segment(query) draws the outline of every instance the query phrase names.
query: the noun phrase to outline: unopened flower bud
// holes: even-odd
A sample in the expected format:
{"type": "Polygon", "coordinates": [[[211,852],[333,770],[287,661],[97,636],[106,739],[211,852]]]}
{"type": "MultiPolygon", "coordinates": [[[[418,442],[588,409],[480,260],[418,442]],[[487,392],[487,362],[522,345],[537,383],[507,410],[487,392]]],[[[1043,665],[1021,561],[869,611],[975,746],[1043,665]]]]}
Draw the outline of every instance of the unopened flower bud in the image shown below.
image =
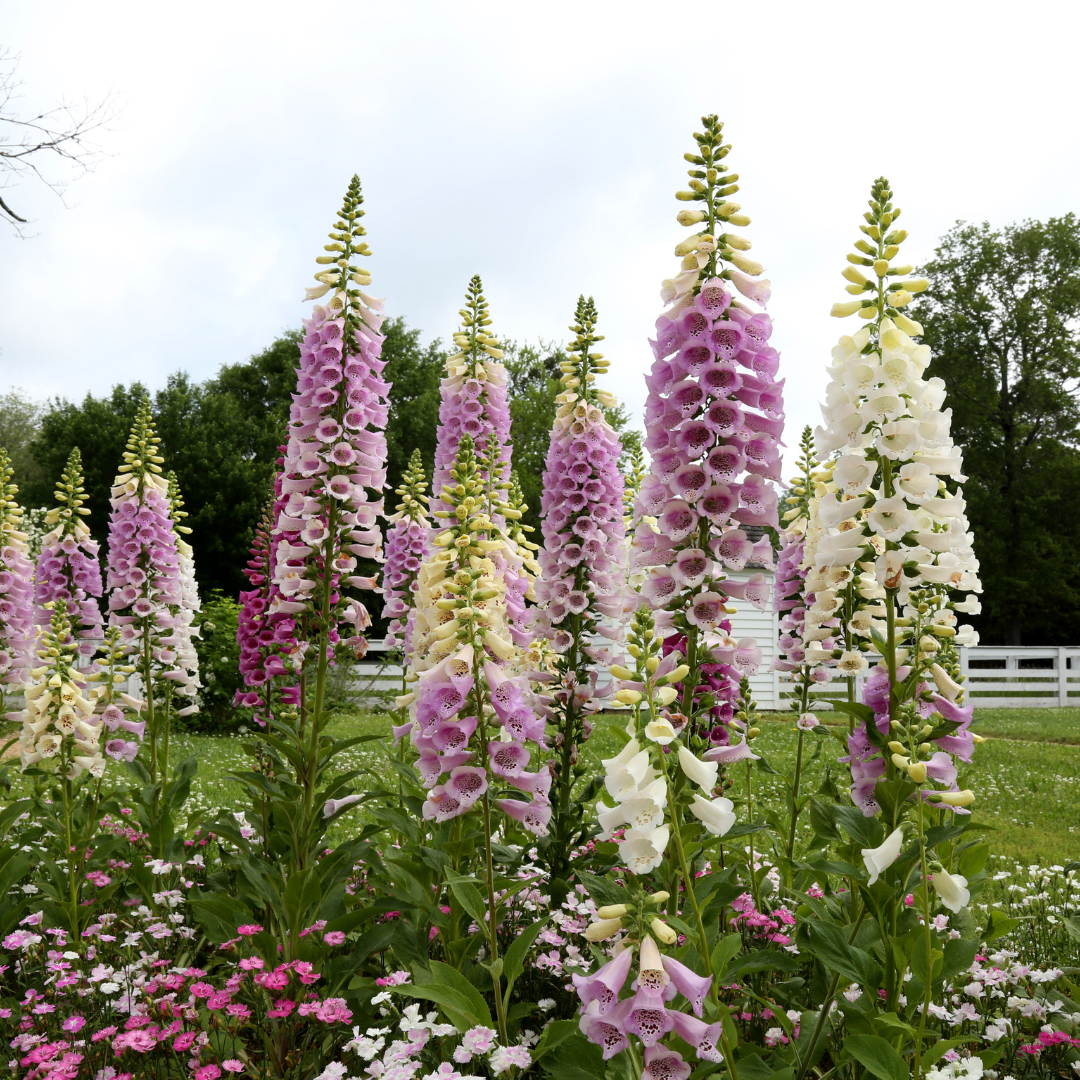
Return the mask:
{"type": "Polygon", "coordinates": [[[622,918],[617,918],[599,920],[589,925],[585,932],[585,939],[591,942],[598,942],[612,937],[622,929],[622,918]]]}
{"type": "Polygon", "coordinates": [[[620,680],[632,681],[636,679],[636,675],[632,671],[621,665],[614,665],[609,669],[613,677],[620,680]]]}
{"type": "Polygon", "coordinates": [[[656,702],[663,707],[670,705],[678,698],[678,690],[674,687],[666,686],[658,688],[655,697],[656,702]]]}
{"type": "Polygon", "coordinates": [[[705,220],[707,215],[702,210],[697,210],[683,209],[677,216],[678,224],[688,227],[705,220]]]}
{"type": "Polygon", "coordinates": [[[647,903],[655,905],[659,905],[664,903],[670,898],[670,892],[662,890],[650,895],[646,899],[647,903]]]}
{"type": "Polygon", "coordinates": [[[944,792],[936,793],[939,801],[947,805],[955,807],[965,807],[971,805],[975,800],[975,794],[969,788],[959,792],[944,792]]]}
{"type": "Polygon", "coordinates": [[[910,778],[916,783],[922,784],[926,779],[927,775],[927,767],[925,762],[913,762],[907,766],[907,771],[910,778]]]}
{"type": "Polygon", "coordinates": [[[650,674],[655,672],[659,666],[660,661],[658,657],[652,656],[646,660],[645,667],[650,674]]]}
{"type": "Polygon", "coordinates": [[[837,303],[833,305],[830,313],[832,317],[847,317],[859,311],[862,305],[862,301],[851,301],[849,302],[837,303]]]}
{"type": "Polygon", "coordinates": [[[910,763],[909,759],[905,756],[899,753],[893,753],[891,757],[892,763],[899,769],[906,770],[910,763]]]}
{"type": "Polygon", "coordinates": [[[659,918],[653,918],[650,923],[650,929],[652,933],[660,942],[670,945],[675,943],[678,939],[676,932],[665,922],[659,918]]]}
{"type": "MultiPolygon", "coordinates": [[[[907,750],[906,746],[898,741],[892,741],[888,743],[888,747],[893,753],[902,754],[907,750]]],[[[899,727],[898,722],[897,725],[899,727]]]]}
{"type": "Polygon", "coordinates": [[[615,695],[615,700],[627,705],[634,705],[640,702],[642,698],[641,692],[633,690],[620,690],[615,695]]]}
{"type": "Polygon", "coordinates": [[[602,907],[597,909],[596,914],[597,918],[601,920],[618,919],[625,915],[628,909],[625,904],[616,904],[602,907]]]}

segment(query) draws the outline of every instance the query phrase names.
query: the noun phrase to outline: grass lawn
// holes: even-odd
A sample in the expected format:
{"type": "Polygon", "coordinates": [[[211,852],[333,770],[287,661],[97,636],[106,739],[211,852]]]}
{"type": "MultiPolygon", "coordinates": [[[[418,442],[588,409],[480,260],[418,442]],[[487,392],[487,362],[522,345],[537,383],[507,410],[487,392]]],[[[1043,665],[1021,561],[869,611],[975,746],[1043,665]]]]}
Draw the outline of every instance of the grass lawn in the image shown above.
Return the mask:
{"type": "MultiPolygon", "coordinates": [[[[1080,858],[1080,709],[978,710],[977,730],[989,739],[977,749],[974,763],[961,778],[962,786],[972,787],[978,797],[974,810],[977,820],[993,829],[988,835],[996,854],[1027,864],[1062,864],[1080,858]]],[[[256,736],[181,736],[173,738],[173,761],[192,754],[201,762],[187,811],[194,817],[211,816],[217,808],[240,808],[239,790],[224,775],[231,769],[246,769],[248,760],[241,745],[256,736]]],[[[778,773],[793,772],[796,746],[794,714],[764,714],[755,748],[778,773]]],[[[845,751],[832,736],[807,736],[808,753],[818,752],[806,766],[804,792],[817,787],[829,767],[839,786],[846,787],[846,769],[834,760],[845,751]]],[[[385,752],[376,744],[364,744],[342,754],[342,768],[370,768],[370,786],[394,783],[385,763],[385,752]]],[[[390,717],[381,714],[351,713],[337,717],[330,728],[337,737],[389,733],[390,717]]],[[[599,760],[617,751],[619,743],[612,731],[619,719],[611,714],[601,720],[585,751],[599,769],[599,760]]],[[[783,789],[780,777],[754,769],[754,800],[778,798],[783,789]]],[[[739,781],[733,795],[745,794],[745,767],[740,765],[732,775],[739,781]]],[[[26,784],[16,776],[12,797],[26,794],[26,784]]],[[[836,726],[846,726],[846,721],[837,715],[836,726]]],[[[348,830],[348,814],[339,828],[348,830]]],[[[828,713],[820,714],[835,728],[828,713]]]]}

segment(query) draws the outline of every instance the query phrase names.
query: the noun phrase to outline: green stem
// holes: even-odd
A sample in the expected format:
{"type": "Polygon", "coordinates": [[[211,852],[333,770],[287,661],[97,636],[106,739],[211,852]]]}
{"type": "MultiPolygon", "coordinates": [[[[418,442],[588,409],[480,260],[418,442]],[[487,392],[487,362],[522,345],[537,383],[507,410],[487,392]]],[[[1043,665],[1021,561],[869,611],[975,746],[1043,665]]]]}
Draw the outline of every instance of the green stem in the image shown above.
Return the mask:
{"type": "Polygon", "coordinates": [[[64,773],[61,784],[62,790],[66,848],[65,853],[68,871],[69,887],[69,902],[70,906],[69,925],[73,938],[77,943],[80,933],[79,919],[78,880],[76,874],[76,856],[74,850],[72,820],[72,802],[71,781],[66,774],[71,765],[66,755],[63,763],[64,773]]]}
{"type": "MultiPolygon", "coordinates": [[[[826,1023],[839,985],[840,973],[836,972],[831,981],[825,999],[819,1012],[803,1062],[795,1080],[803,1080],[812,1065],[826,1023]]],[[[867,913],[867,909],[862,907],[859,916],[853,925],[848,938],[848,945],[853,944],[863,921],[867,913]]]]}

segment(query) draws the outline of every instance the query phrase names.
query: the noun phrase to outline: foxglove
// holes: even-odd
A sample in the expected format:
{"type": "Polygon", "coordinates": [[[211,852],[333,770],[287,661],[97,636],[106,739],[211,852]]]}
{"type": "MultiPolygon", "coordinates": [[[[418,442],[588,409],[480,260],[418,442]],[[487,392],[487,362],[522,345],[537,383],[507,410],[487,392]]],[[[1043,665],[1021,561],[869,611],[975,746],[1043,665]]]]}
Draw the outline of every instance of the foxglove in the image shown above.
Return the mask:
{"type": "Polygon", "coordinates": [[[53,611],[46,606],[63,599],[78,642],[77,650],[87,666],[96,649],[96,642],[104,637],[103,620],[98,600],[102,594],[102,581],[98,558],[99,548],[83,518],[88,516],[80,453],[77,447],[71,453],[55,493],[59,505],[48,510],[45,523],[52,528],[43,538],[35,574],[34,594],[36,623],[40,626],[51,625],[53,611]]]}
{"type": "Polygon", "coordinates": [[[380,376],[386,364],[381,358],[383,303],[363,291],[371,276],[350,261],[356,256],[370,254],[361,220],[364,215],[359,179],[354,175],[325,249],[331,253],[316,260],[333,268],[315,274],[320,284],[308,290],[307,299],[316,299],[335,289],[327,305],[316,305],[304,326],[297,385],[291,408],[280,482],[281,498],[274,523],[273,582],[276,588],[269,607],[270,619],[295,620],[305,628],[297,637],[319,642],[314,711],[321,711],[326,671],[343,622],[352,629],[345,644],[359,657],[367,646],[361,633],[371,623],[364,604],[344,597],[342,588],[374,589],[375,579],[357,572],[357,560],[381,558],[381,535],[377,520],[383,509],[382,499],[369,497],[368,488],[379,494],[385,482],[387,399],[389,384],[380,376]]]}
{"type": "Polygon", "coordinates": [[[419,570],[428,555],[428,535],[431,525],[424,506],[425,475],[419,450],[414,450],[400,487],[395,491],[401,499],[394,515],[388,518],[389,528],[387,532],[385,559],[382,578],[382,594],[385,601],[383,616],[390,618],[385,641],[386,648],[400,647],[406,657],[409,653],[412,630],[413,608],[419,570]]]}
{"type": "Polygon", "coordinates": [[[184,647],[183,619],[177,616],[184,601],[176,536],[173,526],[168,482],[162,474],[158,438],[155,433],[148,398],[141,399],[119,471],[111,491],[107,577],[109,625],[117,629],[142,682],[149,735],[151,777],[163,777],[167,771],[172,687],[189,685],[192,676],[179,660],[177,649],[184,647]]]}
{"type": "MultiPolygon", "coordinates": [[[[273,500],[256,528],[247,564],[243,572],[252,588],[239,593],[238,640],[240,648],[239,668],[247,689],[236,692],[236,704],[254,709],[253,718],[262,726],[266,726],[268,717],[276,715],[280,707],[295,709],[299,707],[298,664],[302,656],[297,642],[295,618],[286,617],[270,618],[274,599],[280,595],[273,574],[275,549],[278,541],[273,535],[274,511],[285,503],[277,490],[277,500],[273,500]]],[[[280,473],[275,486],[280,489],[280,473]]]]}
{"type": "Polygon", "coordinates": [[[634,506],[641,520],[635,538],[633,563],[651,568],[640,593],[657,611],[657,625],[663,634],[676,637],[692,674],[684,694],[683,713],[692,714],[703,665],[715,667],[714,720],[721,726],[736,704],[740,673],[730,670],[740,653],[744,664],[754,654],[753,641],[731,641],[725,619],[728,598],[745,600],[762,609],[769,603],[769,586],[763,574],[753,574],[747,582],[732,582],[724,573],[752,562],[772,566],[772,548],[767,537],[754,544],[741,526],[777,526],[777,497],[771,482],[779,479],[783,409],[782,382],[775,380],[779,356],[767,343],[773,329],[769,316],[733,296],[732,286],[755,305],[767,302],[769,283],[753,281],[762,268],[743,254],[750,242],[726,229],[750,221],[729,198],[739,188],[723,163],[730,148],[722,143],[722,124],[712,116],[703,118],[704,131],[696,135],[697,151],[686,156],[692,162],[690,190],[678,192],[677,199],[698,205],[679,214],[679,223],[697,230],[675,248],[683,260],[679,275],[663,283],[661,298],[670,305],[656,322],[655,360],[647,380],[646,441],[653,463],[634,506]]]}
{"type": "Polygon", "coordinates": [[[0,447],[0,709],[7,692],[18,691],[28,684],[30,670],[34,663],[33,566],[28,556],[27,535],[21,530],[23,511],[16,499],[18,488],[13,482],[13,469],[7,452],[0,447]]]}
{"type": "Polygon", "coordinates": [[[972,711],[957,703],[953,680],[941,682],[951,695],[931,693],[942,645],[974,644],[978,638],[968,626],[957,626],[956,610],[977,612],[981,587],[965,511],[961,454],[949,435],[951,410],[942,410],[946,390],[941,378],[923,378],[932,354],[914,340],[923,331],[903,310],[930,282],[906,278],[913,268],[896,264],[906,232],[892,227],[900,214],[887,181],[879,178],[872,187],[869,212],[843,274],[857,300],[833,306],[834,316],[860,315],[868,324],[835,347],[821,426],[815,434],[819,455],[833,455],[830,484],[816,507],[821,531],[807,575],[807,588],[815,587],[815,605],[841,615],[850,646],[838,659],[841,670],[867,666],[862,653],[879,654],[865,685],[864,704],[874,716],[851,731],[847,761],[852,769],[852,798],[869,816],[879,809],[874,789],[883,777],[898,777],[921,787],[924,800],[949,803],[955,787],[955,769],[944,768],[950,752],[968,761],[976,737],[969,732],[972,711]],[[854,589],[864,602],[855,615],[840,591],[854,589]]]}

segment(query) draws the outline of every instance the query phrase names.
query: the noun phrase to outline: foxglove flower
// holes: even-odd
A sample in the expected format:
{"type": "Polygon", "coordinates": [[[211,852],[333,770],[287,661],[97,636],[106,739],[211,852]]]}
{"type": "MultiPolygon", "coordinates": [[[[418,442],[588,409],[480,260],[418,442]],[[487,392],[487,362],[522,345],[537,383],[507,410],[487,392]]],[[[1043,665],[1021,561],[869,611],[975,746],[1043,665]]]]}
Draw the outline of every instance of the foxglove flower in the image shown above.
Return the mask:
{"type": "Polygon", "coordinates": [[[383,615],[390,618],[385,641],[386,648],[400,647],[407,657],[410,650],[414,601],[419,570],[428,555],[428,534],[431,526],[424,507],[425,475],[419,450],[415,450],[397,493],[401,500],[394,515],[389,517],[382,582],[382,594],[385,600],[383,615]]]}
{"type": "Polygon", "coordinates": [[[279,540],[273,536],[274,513],[285,505],[280,492],[281,478],[279,473],[276,479],[276,497],[256,528],[249,559],[243,572],[252,588],[239,594],[238,640],[240,651],[239,666],[246,688],[236,692],[236,704],[254,709],[253,718],[262,726],[282,707],[294,708],[299,706],[298,665],[303,657],[296,639],[296,619],[288,617],[270,618],[274,599],[280,595],[273,574],[275,549],[279,540]]]}
{"type": "Polygon", "coordinates": [[[36,623],[40,626],[50,626],[53,612],[45,606],[63,599],[78,642],[77,650],[87,666],[96,651],[95,641],[104,638],[103,620],[98,600],[102,594],[102,582],[98,558],[99,544],[91,538],[90,530],[83,519],[90,511],[84,507],[86,496],[83,480],[80,451],[76,448],[72,450],[55,494],[59,504],[46,514],[46,524],[52,527],[43,538],[35,574],[34,594],[36,623]]]}
{"type": "MultiPolygon", "coordinates": [[[[196,583],[193,550],[184,537],[191,532],[191,528],[180,523],[189,516],[183,509],[183,502],[175,472],[170,470],[167,476],[170,512],[177,538],[176,542],[180,590],[180,602],[174,609],[175,625],[173,636],[175,640],[176,667],[186,673],[186,679],[174,675],[174,692],[181,696],[193,698],[202,684],[199,679],[199,662],[193,639],[199,634],[198,628],[193,625],[195,613],[200,610],[201,604],[196,583]]],[[[194,702],[178,710],[177,715],[184,716],[198,712],[198,703],[194,702]]]]}
{"type": "Polygon", "coordinates": [[[21,715],[23,725],[20,737],[20,764],[24,770],[32,765],[41,768],[51,762],[62,776],[72,780],[85,770],[99,778],[105,773],[106,761],[101,752],[102,717],[95,715],[95,700],[105,692],[102,686],[88,692],[85,676],[79,671],[80,655],[64,599],[49,602],[50,623],[42,631],[38,652],[42,664],[32,670],[33,681],[25,690],[25,708],[21,715]]]}
{"type": "Polygon", "coordinates": [[[527,676],[527,653],[513,641],[509,625],[514,594],[506,582],[505,569],[522,565],[516,544],[497,522],[514,512],[504,497],[508,485],[493,486],[490,479],[498,474],[502,452],[496,435],[491,433],[484,456],[475,456],[470,434],[461,436],[456,460],[443,487],[443,498],[453,509],[435,511],[436,519],[449,525],[432,540],[433,553],[419,571],[411,672],[417,688],[407,731],[418,756],[416,766],[428,794],[423,809],[424,817],[440,823],[469,811],[478,803],[495,806],[537,835],[546,835],[551,813],[549,797],[551,772],[537,768],[529,744],[544,745],[545,721],[534,709],[527,676]],[[527,798],[493,798],[495,792],[516,790],[527,798]]]}
{"type": "MultiPolygon", "coordinates": [[[[902,311],[930,283],[923,279],[901,280],[912,268],[895,264],[906,231],[893,228],[901,210],[894,207],[887,180],[876,180],[860,238],[844,272],[850,294],[863,298],[833,307],[834,316],[860,315],[868,324],[835,347],[823,415],[826,424],[815,431],[818,454],[836,456],[827,490],[816,507],[820,533],[807,569],[806,588],[822,584],[806,617],[839,618],[846,650],[832,649],[840,670],[854,673],[867,666],[858,649],[869,650],[872,636],[881,659],[867,678],[863,702],[873,710],[874,720],[855,729],[848,738],[853,800],[869,815],[878,810],[873,788],[882,777],[899,775],[919,785],[936,780],[926,759],[939,752],[959,753],[966,761],[977,738],[967,731],[971,718],[953,700],[928,693],[939,654],[978,640],[970,627],[957,627],[956,608],[977,611],[978,605],[956,595],[982,592],[962,492],[962,459],[949,434],[951,410],[942,410],[946,390],[941,378],[923,378],[932,354],[915,340],[923,330],[902,311]],[[913,701],[901,720],[901,705],[913,701]]],[[[949,793],[927,786],[921,796],[933,803],[949,793]]]]}
{"type": "MultiPolygon", "coordinates": [[[[541,527],[544,543],[539,559],[543,579],[536,584],[539,632],[547,638],[555,654],[552,717],[556,730],[556,814],[548,854],[553,880],[567,880],[570,854],[587,823],[572,807],[572,788],[585,771],[578,764],[579,749],[592,730],[590,717],[610,688],[598,693],[595,663],[610,663],[614,657],[605,643],[619,640],[628,600],[625,523],[623,517],[624,481],[617,468],[622,445],[605,416],[595,377],[606,372],[609,364],[594,348],[603,338],[595,333],[596,311],[592,299],[579,298],[571,331],[575,334],[562,365],[562,385],[542,480],[541,527]]],[[[612,406],[615,399],[605,393],[604,402],[612,406]]]]}
{"type": "MultiPolygon", "coordinates": [[[[298,637],[320,640],[320,654],[329,658],[343,622],[352,629],[345,643],[357,657],[367,648],[362,632],[371,623],[364,605],[343,595],[343,588],[374,589],[375,579],[357,573],[357,559],[380,559],[382,539],[377,520],[383,509],[382,499],[369,497],[368,488],[380,493],[385,483],[387,397],[390,386],[382,377],[382,302],[362,291],[371,276],[351,262],[354,256],[370,254],[360,219],[364,216],[359,180],[354,175],[326,248],[333,253],[316,260],[333,268],[315,274],[320,286],[308,290],[308,300],[335,290],[327,305],[316,305],[304,326],[297,385],[291,408],[275,521],[270,621],[294,620],[305,625],[298,637]]],[[[325,678],[325,663],[320,663],[319,682],[325,678]]]]}
{"type": "MultiPolygon", "coordinates": [[[[777,497],[771,482],[780,478],[780,438],[783,428],[783,383],[776,380],[779,356],[767,343],[773,329],[769,317],[731,294],[732,283],[746,298],[765,303],[768,287],[750,288],[746,275],[756,276],[762,269],[742,254],[751,245],[725,228],[750,221],[728,197],[738,189],[723,162],[730,148],[722,144],[722,125],[714,116],[704,118],[691,171],[691,189],[676,196],[699,207],[679,213],[679,223],[700,229],[675,249],[683,259],[680,275],[663,283],[662,298],[670,305],[657,321],[645,417],[651,472],[642,485],[634,509],[639,520],[632,558],[634,566],[650,568],[641,591],[657,611],[657,625],[665,635],[684,635],[692,686],[697,687],[701,664],[711,662],[710,649],[719,640],[725,646],[725,597],[738,597],[764,609],[769,599],[765,575],[752,575],[748,583],[728,580],[725,571],[744,568],[750,560],[772,567],[772,550],[768,539],[752,544],[742,526],[777,525],[777,497]]],[[[693,711],[690,696],[683,711],[693,711]]],[[[715,720],[722,723],[718,705],[715,720]]]]}
{"type": "Polygon", "coordinates": [[[23,511],[16,499],[18,488],[13,482],[13,469],[6,451],[0,448],[0,709],[6,692],[17,691],[28,684],[30,670],[34,663],[33,566],[28,556],[27,535],[21,530],[23,511]]]}
{"type": "Polygon", "coordinates": [[[150,731],[150,769],[153,776],[163,775],[168,763],[158,757],[158,743],[167,746],[173,688],[191,685],[192,678],[177,654],[186,643],[182,610],[183,598],[177,538],[172,517],[168,483],[161,471],[160,441],[155,434],[148,398],[140,403],[115,484],[112,488],[106,587],[108,591],[109,625],[117,630],[141,679],[150,731]]]}

